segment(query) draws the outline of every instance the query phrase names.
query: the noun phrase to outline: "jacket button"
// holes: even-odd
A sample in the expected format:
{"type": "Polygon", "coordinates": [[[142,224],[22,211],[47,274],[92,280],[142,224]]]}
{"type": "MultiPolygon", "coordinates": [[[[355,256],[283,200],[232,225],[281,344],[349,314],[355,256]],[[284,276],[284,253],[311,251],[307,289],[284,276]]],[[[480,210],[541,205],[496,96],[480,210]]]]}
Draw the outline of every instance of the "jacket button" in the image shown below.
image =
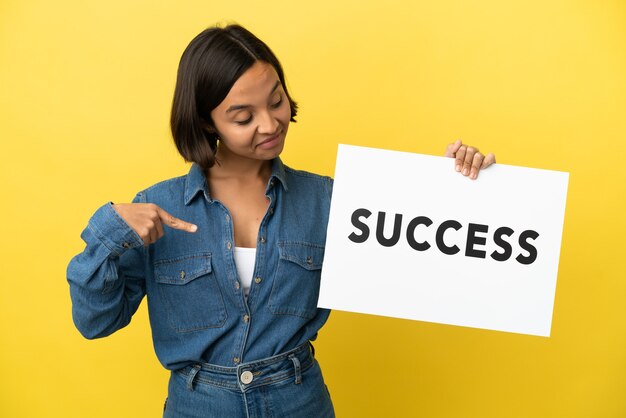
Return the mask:
{"type": "Polygon", "coordinates": [[[124,242],[122,245],[123,248],[126,249],[130,248],[130,244],[128,242],[124,242]]]}
{"type": "Polygon", "coordinates": [[[307,256],[306,261],[307,264],[311,265],[313,262],[312,258],[311,256],[307,256]]]}
{"type": "Polygon", "coordinates": [[[227,242],[226,246],[229,251],[232,247],[232,245],[230,241],[228,242],[227,242]]]}
{"type": "Polygon", "coordinates": [[[251,371],[245,371],[241,374],[240,378],[241,382],[245,384],[250,384],[253,380],[254,377],[251,371]]]}
{"type": "Polygon", "coordinates": [[[183,279],[185,278],[185,273],[184,271],[180,271],[180,278],[183,279]]]}
{"type": "Polygon", "coordinates": [[[260,237],[260,242],[263,243],[267,242],[266,241],[265,237],[263,236],[260,237]]]}
{"type": "Polygon", "coordinates": [[[261,277],[256,277],[254,280],[256,281],[254,282],[258,284],[261,283],[262,280],[261,277]]]}
{"type": "Polygon", "coordinates": [[[239,290],[240,288],[240,284],[239,282],[235,282],[235,289],[239,290]]]}
{"type": "Polygon", "coordinates": [[[233,361],[235,364],[239,364],[240,362],[240,358],[236,357],[235,358],[234,356],[233,361]]]}
{"type": "Polygon", "coordinates": [[[243,321],[246,323],[250,322],[249,321],[249,317],[247,314],[243,316],[243,321]]]}
{"type": "Polygon", "coordinates": [[[274,208],[272,207],[270,207],[269,212],[271,214],[275,213],[274,212],[274,208]]]}

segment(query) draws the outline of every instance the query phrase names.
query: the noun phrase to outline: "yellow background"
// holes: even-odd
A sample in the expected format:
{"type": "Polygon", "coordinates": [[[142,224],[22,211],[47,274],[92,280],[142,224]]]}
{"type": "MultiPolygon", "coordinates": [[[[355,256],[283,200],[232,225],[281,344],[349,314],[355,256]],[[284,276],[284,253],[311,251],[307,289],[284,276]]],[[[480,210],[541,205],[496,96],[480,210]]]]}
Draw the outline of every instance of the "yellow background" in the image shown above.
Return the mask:
{"type": "Polygon", "coordinates": [[[178,60],[186,44],[202,29],[217,22],[241,22],[270,45],[283,62],[290,90],[301,106],[299,122],[291,127],[283,159],[294,167],[332,175],[338,142],[441,155],[446,144],[458,138],[495,153],[501,163],[571,172],[551,338],[544,338],[362,315],[334,312],[315,346],[340,417],[626,417],[626,283],[624,275],[626,115],[626,3],[619,1],[528,0],[512,1],[250,1],[1,1],[0,6],[0,175],[1,183],[0,228],[1,285],[0,296],[0,417],[155,417],[161,414],[168,375],[154,356],[145,306],[141,307],[130,326],[105,339],[86,342],[73,327],[65,271],[69,259],[84,248],[79,235],[94,210],[106,201],[129,201],[137,191],[163,179],[185,173],[188,169],[176,152],[167,125],[178,60]]]}

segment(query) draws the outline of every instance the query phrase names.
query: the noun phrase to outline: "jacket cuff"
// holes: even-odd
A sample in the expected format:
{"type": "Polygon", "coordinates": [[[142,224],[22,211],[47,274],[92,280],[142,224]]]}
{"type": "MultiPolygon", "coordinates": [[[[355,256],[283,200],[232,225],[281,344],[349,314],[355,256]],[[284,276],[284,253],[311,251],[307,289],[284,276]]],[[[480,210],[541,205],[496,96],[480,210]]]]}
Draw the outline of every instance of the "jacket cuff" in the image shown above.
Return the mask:
{"type": "Polygon", "coordinates": [[[120,217],[113,207],[112,202],[108,202],[96,211],[89,221],[88,228],[92,229],[97,237],[114,255],[118,256],[129,249],[143,246],[143,241],[139,235],[120,217]]]}

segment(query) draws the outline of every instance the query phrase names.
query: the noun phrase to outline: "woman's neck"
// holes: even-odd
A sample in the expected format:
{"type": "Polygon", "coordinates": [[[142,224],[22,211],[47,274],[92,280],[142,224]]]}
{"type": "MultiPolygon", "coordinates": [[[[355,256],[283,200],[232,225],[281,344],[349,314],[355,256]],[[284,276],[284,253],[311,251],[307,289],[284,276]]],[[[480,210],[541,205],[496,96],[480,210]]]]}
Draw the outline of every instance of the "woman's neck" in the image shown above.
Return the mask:
{"type": "Polygon", "coordinates": [[[272,162],[267,160],[259,160],[238,156],[226,150],[218,148],[216,155],[216,163],[209,170],[209,177],[216,179],[225,179],[225,178],[246,180],[247,179],[262,179],[265,183],[271,175],[271,170],[272,162]]]}

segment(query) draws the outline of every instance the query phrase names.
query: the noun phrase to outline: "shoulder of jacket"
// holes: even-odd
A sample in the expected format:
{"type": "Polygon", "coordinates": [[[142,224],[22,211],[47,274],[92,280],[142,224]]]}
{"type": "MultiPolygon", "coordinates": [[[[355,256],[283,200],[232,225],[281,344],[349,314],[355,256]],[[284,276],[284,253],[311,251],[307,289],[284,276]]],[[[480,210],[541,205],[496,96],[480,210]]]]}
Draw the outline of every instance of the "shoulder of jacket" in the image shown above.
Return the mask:
{"type": "Polygon", "coordinates": [[[323,182],[328,182],[332,180],[331,177],[305,171],[301,170],[297,170],[287,166],[285,166],[285,172],[287,176],[296,178],[297,179],[316,181],[323,182]]]}
{"type": "Polygon", "coordinates": [[[288,187],[289,190],[297,191],[295,193],[305,193],[309,195],[312,193],[320,198],[324,201],[329,201],[332,195],[333,181],[332,177],[317,174],[301,170],[296,170],[289,167],[285,167],[285,174],[288,187]]]}
{"type": "Polygon", "coordinates": [[[173,193],[178,192],[182,194],[184,193],[187,175],[187,174],[164,180],[154,184],[145,189],[144,189],[136,194],[141,195],[147,196],[149,194],[152,196],[161,194],[162,192],[173,193]]]}

